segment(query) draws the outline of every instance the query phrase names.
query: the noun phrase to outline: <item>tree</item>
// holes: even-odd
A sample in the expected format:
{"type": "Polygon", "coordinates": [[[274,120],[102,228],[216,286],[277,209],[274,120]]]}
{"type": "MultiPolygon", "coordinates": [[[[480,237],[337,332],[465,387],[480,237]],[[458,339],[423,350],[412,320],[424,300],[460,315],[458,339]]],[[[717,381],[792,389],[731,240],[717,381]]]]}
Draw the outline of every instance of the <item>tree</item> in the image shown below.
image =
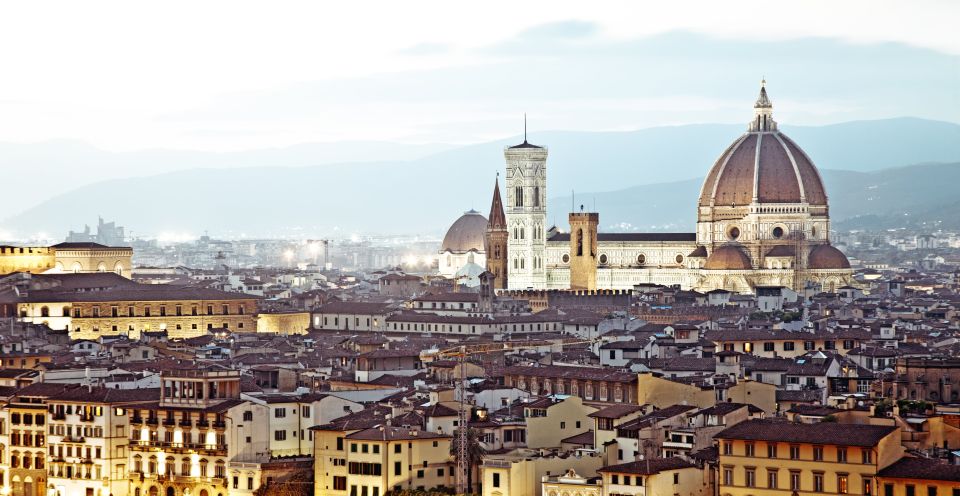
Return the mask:
{"type": "MultiPolygon", "coordinates": [[[[472,493],[474,489],[473,480],[473,475],[475,467],[481,462],[486,453],[481,443],[481,434],[478,430],[471,428],[467,428],[466,433],[466,445],[467,463],[468,469],[467,473],[468,491],[472,493]]],[[[460,429],[454,431],[452,443],[451,444],[451,454],[456,457],[459,451],[460,435],[460,429]]]]}

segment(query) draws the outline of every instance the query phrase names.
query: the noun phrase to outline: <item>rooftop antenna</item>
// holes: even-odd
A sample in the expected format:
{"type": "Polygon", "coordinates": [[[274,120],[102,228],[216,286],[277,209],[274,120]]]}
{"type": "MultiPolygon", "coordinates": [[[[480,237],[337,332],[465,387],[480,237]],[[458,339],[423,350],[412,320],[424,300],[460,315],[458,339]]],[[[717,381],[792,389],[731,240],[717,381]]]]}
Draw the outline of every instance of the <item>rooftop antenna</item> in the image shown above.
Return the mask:
{"type": "Polygon", "coordinates": [[[571,193],[571,212],[575,212],[575,192],[572,188],[571,193]]]}
{"type": "Polygon", "coordinates": [[[527,116],[525,112],[524,114],[524,143],[528,142],[527,141],[527,116]]]}

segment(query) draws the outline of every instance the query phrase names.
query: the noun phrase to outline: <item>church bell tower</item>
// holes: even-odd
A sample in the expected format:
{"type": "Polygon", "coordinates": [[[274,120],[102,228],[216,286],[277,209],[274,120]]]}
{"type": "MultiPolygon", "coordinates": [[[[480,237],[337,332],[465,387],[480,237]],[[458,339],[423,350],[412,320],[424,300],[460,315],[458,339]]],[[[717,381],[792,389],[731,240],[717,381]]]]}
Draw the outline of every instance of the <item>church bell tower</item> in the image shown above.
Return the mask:
{"type": "Polygon", "coordinates": [[[493,275],[492,289],[506,289],[508,277],[507,263],[508,253],[508,235],[507,222],[500,194],[498,177],[495,181],[495,186],[485,236],[486,270],[493,275]]]}
{"type": "Polygon", "coordinates": [[[526,140],[526,124],[523,143],[505,149],[507,198],[506,219],[508,232],[507,269],[507,288],[512,289],[546,289],[546,272],[545,268],[546,252],[546,169],[547,149],[530,143],[526,140]]]}

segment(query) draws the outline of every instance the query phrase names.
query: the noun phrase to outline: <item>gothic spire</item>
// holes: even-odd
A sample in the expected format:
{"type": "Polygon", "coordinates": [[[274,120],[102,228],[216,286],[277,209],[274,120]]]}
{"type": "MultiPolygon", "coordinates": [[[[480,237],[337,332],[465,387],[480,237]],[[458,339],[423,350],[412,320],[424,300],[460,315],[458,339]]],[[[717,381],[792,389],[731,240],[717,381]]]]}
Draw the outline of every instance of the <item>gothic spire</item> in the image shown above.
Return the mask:
{"type": "Polygon", "coordinates": [[[493,230],[506,229],[507,225],[503,206],[499,190],[499,174],[497,174],[491,207],[491,208],[488,218],[488,230],[493,230]]]}

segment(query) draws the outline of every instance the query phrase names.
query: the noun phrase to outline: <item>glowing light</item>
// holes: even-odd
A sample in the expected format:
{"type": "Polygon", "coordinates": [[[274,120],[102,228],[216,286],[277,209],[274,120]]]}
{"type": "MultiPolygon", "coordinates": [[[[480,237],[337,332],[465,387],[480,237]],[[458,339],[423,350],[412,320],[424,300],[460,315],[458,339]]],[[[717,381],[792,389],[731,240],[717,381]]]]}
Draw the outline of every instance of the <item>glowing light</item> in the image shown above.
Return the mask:
{"type": "Polygon", "coordinates": [[[355,243],[360,241],[360,238],[358,234],[352,234],[350,237],[351,242],[353,242],[355,243]]]}
{"type": "Polygon", "coordinates": [[[284,258],[285,258],[288,262],[293,259],[294,253],[291,249],[286,249],[283,253],[284,258]]]}

